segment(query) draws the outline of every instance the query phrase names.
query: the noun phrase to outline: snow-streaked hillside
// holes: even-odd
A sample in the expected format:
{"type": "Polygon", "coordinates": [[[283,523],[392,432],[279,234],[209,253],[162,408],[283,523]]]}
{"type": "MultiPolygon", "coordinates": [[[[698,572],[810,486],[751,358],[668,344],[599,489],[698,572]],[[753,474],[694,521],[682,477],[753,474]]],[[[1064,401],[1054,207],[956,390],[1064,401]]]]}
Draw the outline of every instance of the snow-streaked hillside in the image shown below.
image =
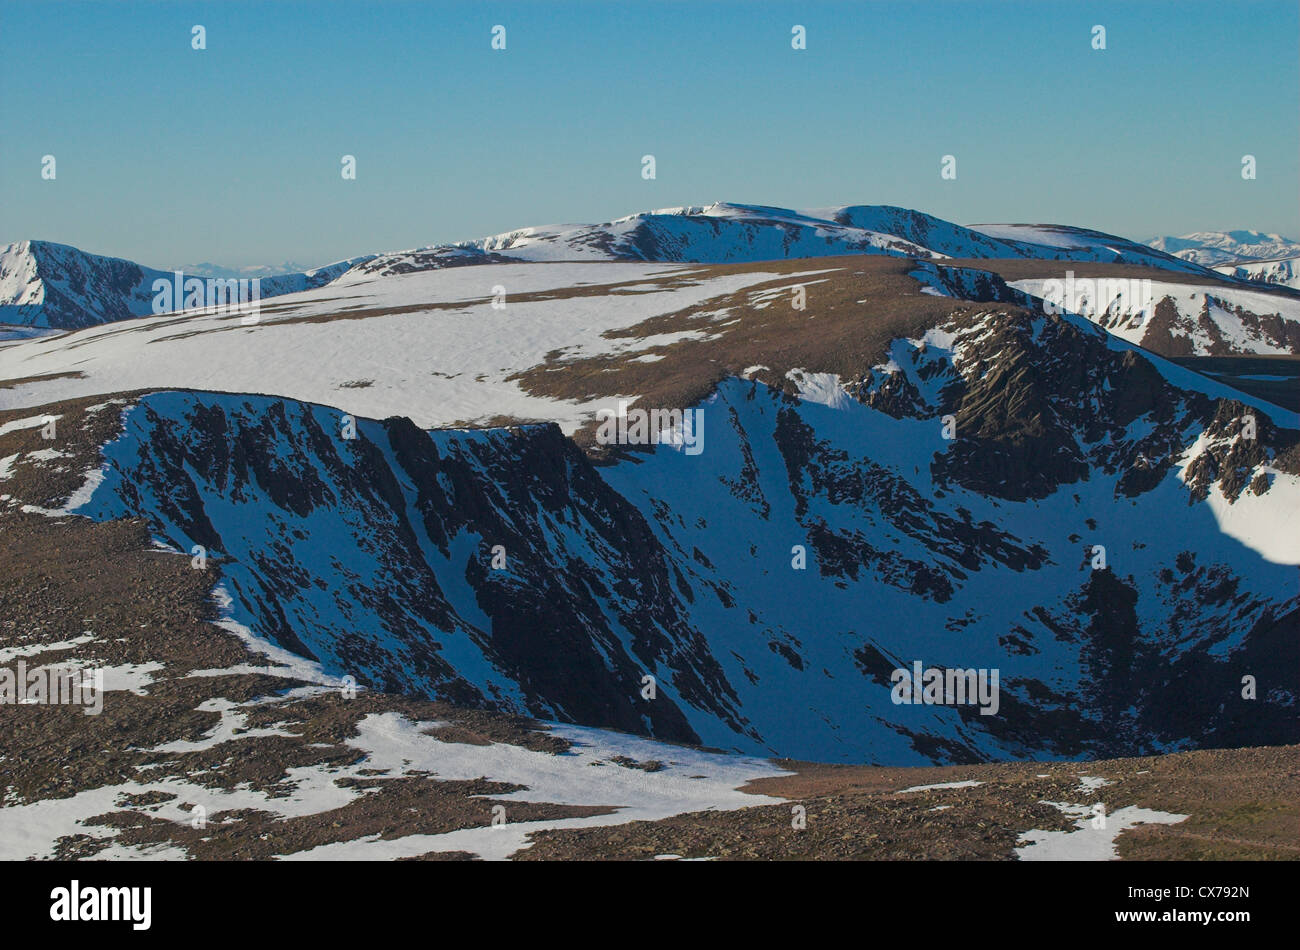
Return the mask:
{"type": "MultiPolygon", "coordinates": [[[[381,277],[364,276],[359,268],[327,286],[265,302],[257,326],[245,326],[238,315],[192,312],[88,328],[66,336],[40,335],[0,342],[0,379],[23,381],[0,391],[0,409],[85,395],[173,387],[267,393],[329,405],[368,417],[407,416],[424,428],[510,419],[555,421],[570,434],[618,396],[637,396],[637,382],[615,391],[547,391],[543,381],[564,376],[542,373],[539,385],[519,377],[539,366],[605,359],[629,363],[657,360],[662,349],[685,341],[719,346],[715,360],[736,361],[732,374],[765,361],[761,345],[745,360],[726,342],[751,314],[787,311],[796,287],[806,288],[809,310],[790,331],[814,346],[827,295],[839,294],[849,313],[889,313],[896,295],[910,305],[917,294],[929,297],[935,318],[971,300],[1002,301],[1038,308],[1044,280],[1004,281],[992,273],[933,261],[909,262],[886,257],[850,267],[845,258],[716,267],[637,263],[506,264],[435,269],[381,277]],[[909,278],[882,288],[872,282],[882,264],[902,268],[909,278]],[[641,331],[638,327],[655,320],[670,322],[641,331]]],[[[1107,300],[1083,300],[1078,310],[1121,338],[1169,355],[1229,352],[1292,353],[1300,343],[1300,301],[1269,293],[1193,284],[1155,282],[1155,315],[1140,323],[1107,300]]],[[[619,378],[612,366],[598,371],[607,379],[619,378]]]]}
{"type": "Polygon", "coordinates": [[[1300,252],[1293,256],[1274,260],[1262,260],[1232,265],[1232,264],[1216,266],[1215,270],[1228,276],[1259,283],[1276,285],[1300,290],[1300,252]]]}
{"type": "Polygon", "coordinates": [[[152,281],[165,275],[125,260],[87,254],[69,246],[40,241],[23,241],[0,248],[0,324],[74,328],[130,318],[152,312],[152,281]]]}
{"type": "Polygon", "coordinates": [[[1086,228],[1053,224],[989,224],[970,225],[972,230],[991,238],[1031,248],[1033,252],[1025,256],[1048,260],[1145,265],[1178,272],[1203,273],[1202,267],[1194,263],[1182,260],[1135,241],[1086,228]]]}
{"type": "MultiPolygon", "coordinates": [[[[1096,279],[1089,282],[1092,291],[1077,291],[1068,308],[1085,316],[1117,336],[1167,356],[1195,356],[1241,354],[1300,354],[1300,296],[1201,283],[1150,281],[1150,299],[1131,292],[1133,283],[1122,279],[1096,279]]],[[[1048,291],[1048,280],[1039,279],[1012,280],[1010,286],[1040,298],[1048,291]]]]}
{"type": "MultiPolygon", "coordinates": [[[[1297,607],[1300,417],[1154,356],[1077,314],[1044,315],[1033,296],[1043,288],[938,256],[859,254],[755,263],[511,262],[379,274],[358,266],[329,285],[267,301],[255,325],[229,314],[191,313],[142,318],[0,345],[0,435],[36,431],[54,401],[85,398],[102,410],[125,399],[124,430],[66,509],[24,504],[3,485],[59,457],[41,442],[0,459],[0,502],[12,511],[144,519],[158,538],[182,553],[205,547],[228,583],[233,622],[373,688],[755,754],[895,764],[1146,752],[1294,739],[1296,677],[1280,672],[1248,709],[1238,701],[1242,674],[1286,668],[1297,607]],[[593,416],[623,400],[639,408],[702,409],[702,452],[592,445],[593,416]],[[894,703],[890,675],[919,661],[928,667],[999,671],[998,709],[894,703]]],[[[957,251],[965,235],[934,221],[876,211],[855,214],[957,251]]],[[[1241,315],[1287,294],[1244,291],[1222,308],[1241,315]]],[[[1051,232],[1086,262],[1102,254],[1087,235],[1051,232]]],[[[1208,292],[1191,280],[1158,285],[1170,299],[1208,292]]],[[[696,237],[709,220],[744,222],[702,213],[677,216],[696,237]]]]}

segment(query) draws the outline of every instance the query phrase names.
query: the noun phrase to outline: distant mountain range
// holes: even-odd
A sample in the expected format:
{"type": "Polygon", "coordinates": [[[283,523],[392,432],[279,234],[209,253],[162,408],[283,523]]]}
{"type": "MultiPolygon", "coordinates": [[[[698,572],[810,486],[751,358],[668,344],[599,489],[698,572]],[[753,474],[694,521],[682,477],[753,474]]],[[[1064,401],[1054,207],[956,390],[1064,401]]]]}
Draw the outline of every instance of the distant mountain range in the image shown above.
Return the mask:
{"type": "Polygon", "coordinates": [[[1277,234],[1271,234],[1250,230],[1196,232],[1176,237],[1172,236],[1159,237],[1149,242],[1151,247],[1188,261],[1211,267],[1250,261],[1261,261],[1295,257],[1300,254],[1300,243],[1277,234]]]}
{"type": "Polygon", "coordinates": [[[1198,232],[1178,237],[1163,237],[1150,242],[1151,246],[1185,260],[1211,267],[1217,272],[1242,280],[1300,289],[1300,243],[1277,234],[1267,234],[1247,229],[1223,232],[1198,232]]]}
{"type": "MultiPolygon", "coordinates": [[[[719,203],[638,213],[601,224],[528,227],[473,241],[358,257],[309,270],[271,275],[272,267],[224,268],[205,262],[187,272],[198,277],[260,277],[262,298],[320,287],[352,271],[357,279],[453,266],[514,261],[647,261],[720,263],[859,254],[881,254],[928,259],[1016,259],[1139,264],[1188,273],[1204,273],[1193,263],[1129,240],[1091,230],[1053,225],[981,225],[967,228],[917,211],[888,206],[856,206],[800,211],[753,205],[719,203]]],[[[123,259],[91,254],[67,245],[31,240],[0,247],[0,324],[48,328],[72,329],[152,314],[153,280],[171,278],[172,273],[123,259]]]]}
{"type": "Polygon", "coordinates": [[[1274,260],[1261,260],[1237,264],[1219,265],[1214,268],[1217,272],[1239,279],[1261,283],[1300,289],[1300,251],[1293,256],[1274,260]]]}
{"type": "MultiPolygon", "coordinates": [[[[360,256],[318,268],[269,276],[277,267],[222,268],[207,262],[190,268],[190,276],[260,277],[263,299],[334,285],[345,287],[390,277],[477,265],[636,262],[724,264],[861,255],[909,258],[927,264],[932,293],[1023,302],[1025,297],[1040,297],[1070,273],[1080,277],[1150,279],[1151,301],[1116,295],[1105,283],[1068,305],[1121,337],[1168,356],[1300,353],[1300,296],[1295,296],[1297,258],[1218,263],[1300,247],[1286,238],[1252,231],[1208,232],[1159,239],[1150,246],[1090,229],[1048,224],[955,224],[918,211],[890,206],[850,206],[799,211],[759,205],[716,203],[643,212],[600,224],[555,225],[523,228],[472,241],[360,256]]],[[[43,241],[23,241],[0,250],[0,340],[11,340],[153,314],[153,281],[172,278],[172,273],[43,241]]]]}
{"type": "Polygon", "coordinates": [[[171,270],[179,270],[186,274],[200,277],[229,278],[267,278],[304,273],[312,268],[295,262],[287,262],[277,265],[253,265],[235,268],[227,267],[210,262],[174,266],[171,270]]]}
{"type": "MultiPolygon", "coordinates": [[[[1261,231],[1241,230],[1237,231],[1195,231],[1175,237],[1157,238],[1148,243],[1154,248],[1184,260],[1228,273],[1232,265],[1247,264],[1257,261],[1277,261],[1294,259],[1300,255],[1300,243],[1279,234],[1266,234],[1261,231]]],[[[1251,279],[1264,279],[1269,282],[1285,282],[1254,275],[1266,273],[1248,269],[1243,275],[1251,279]]]]}

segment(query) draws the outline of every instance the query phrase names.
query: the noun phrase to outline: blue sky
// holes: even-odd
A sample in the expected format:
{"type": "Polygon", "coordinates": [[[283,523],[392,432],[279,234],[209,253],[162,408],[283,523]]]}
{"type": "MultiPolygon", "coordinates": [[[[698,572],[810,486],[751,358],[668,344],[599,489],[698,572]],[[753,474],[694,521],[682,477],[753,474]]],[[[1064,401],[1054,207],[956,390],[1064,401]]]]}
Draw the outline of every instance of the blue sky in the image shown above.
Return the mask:
{"type": "Polygon", "coordinates": [[[39,237],[164,267],[207,260],[234,266],[292,260],[311,265],[363,253],[471,238],[530,224],[605,220],[649,208],[723,200],[798,207],[898,203],[960,222],[1043,221],[1079,224],[1138,238],[1203,229],[1255,228],[1300,237],[1300,3],[1288,2],[924,3],[557,2],[397,3],[14,3],[0,0],[0,242],[39,237]],[[791,50],[791,25],[806,26],[808,49],[791,50]],[[940,180],[944,154],[957,156],[957,180],[940,180]],[[494,24],[508,28],[505,52],[489,48],[494,24]],[[190,49],[193,24],[207,27],[207,50],[190,49]],[[1241,179],[1243,154],[1257,156],[1258,179],[1241,179]],[[1090,48],[1092,25],[1107,27],[1107,50],[1090,48]],[[339,176],[344,153],[357,157],[356,181],[339,176]],[[57,180],[39,177],[44,154],[57,157],[57,180]],[[657,179],[642,180],[640,158],[656,155],[657,179]]]}

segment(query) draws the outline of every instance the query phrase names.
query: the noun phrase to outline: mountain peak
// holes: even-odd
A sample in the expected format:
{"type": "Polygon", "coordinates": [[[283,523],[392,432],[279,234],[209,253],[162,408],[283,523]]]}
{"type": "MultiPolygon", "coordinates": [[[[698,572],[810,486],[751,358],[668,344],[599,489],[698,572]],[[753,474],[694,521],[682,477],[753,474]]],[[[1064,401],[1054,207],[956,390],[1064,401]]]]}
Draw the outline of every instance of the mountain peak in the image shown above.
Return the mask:
{"type": "MultiPolygon", "coordinates": [[[[174,272],[147,267],[129,260],[90,253],[70,245],[29,238],[0,247],[0,324],[39,328],[76,329],[154,314],[154,281],[174,281],[174,272]]],[[[181,270],[188,276],[204,278],[259,278],[262,298],[311,289],[329,283],[357,264],[371,259],[365,255],[303,272],[279,272],[278,268],[246,268],[239,272],[204,264],[181,270]],[[261,273],[267,270],[277,270],[275,275],[261,273]]]]}

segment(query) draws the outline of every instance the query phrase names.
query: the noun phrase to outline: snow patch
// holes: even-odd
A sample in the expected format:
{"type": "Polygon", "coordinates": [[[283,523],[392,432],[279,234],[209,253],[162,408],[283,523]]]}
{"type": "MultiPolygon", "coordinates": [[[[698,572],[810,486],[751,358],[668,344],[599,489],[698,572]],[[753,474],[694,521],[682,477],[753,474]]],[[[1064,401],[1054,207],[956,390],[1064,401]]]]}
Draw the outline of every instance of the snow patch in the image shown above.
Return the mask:
{"type": "Polygon", "coordinates": [[[979,781],[967,780],[965,781],[958,781],[915,786],[900,790],[898,794],[932,790],[947,789],[967,788],[980,786],[985,783],[979,781]]]}
{"type": "Polygon", "coordinates": [[[1140,824],[1175,824],[1185,820],[1188,816],[1129,806],[1106,815],[1103,828],[1094,827],[1091,806],[1051,802],[1043,802],[1054,806],[1067,815],[1080,815],[1073,831],[1051,831],[1033,830],[1021,833],[1015,853],[1021,861],[1046,861],[1067,860],[1104,861],[1119,858],[1115,842],[1121,832],[1140,824]]]}

